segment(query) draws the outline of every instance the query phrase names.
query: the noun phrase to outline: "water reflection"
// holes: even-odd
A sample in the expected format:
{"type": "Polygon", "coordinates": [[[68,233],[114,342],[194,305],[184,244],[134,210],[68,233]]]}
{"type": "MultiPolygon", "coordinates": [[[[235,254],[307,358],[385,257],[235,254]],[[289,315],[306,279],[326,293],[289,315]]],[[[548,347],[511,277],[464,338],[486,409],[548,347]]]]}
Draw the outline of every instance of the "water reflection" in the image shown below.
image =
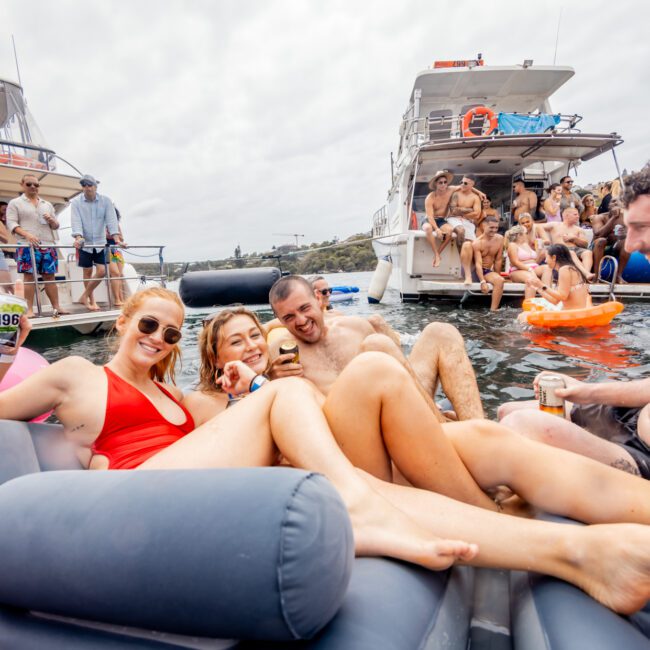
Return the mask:
{"type": "MultiPolygon", "coordinates": [[[[542,370],[556,370],[584,379],[594,380],[613,379],[634,379],[650,376],[650,329],[644,326],[650,316],[650,305],[643,303],[628,303],[625,310],[609,327],[587,332],[572,331],[550,332],[523,329],[516,321],[519,310],[509,306],[493,314],[482,308],[458,309],[457,304],[441,303],[401,304],[396,293],[388,292],[381,305],[369,305],[364,294],[353,301],[336,304],[345,314],[365,316],[379,312],[401,335],[404,348],[408,351],[426,324],[432,320],[453,323],[465,338],[468,353],[475,369],[482,397],[488,414],[494,416],[497,406],[505,400],[532,398],[531,384],[535,375],[542,370]]],[[[57,333],[30,338],[30,345],[51,361],[72,355],[80,355],[96,363],[104,363],[110,358],[113,342],[112,337],[83,337],[75,335],[57,333]]],[[[183,364],[177,381],[184,390],[190,390],[197,379],[199,359],[196,345],[202,319],[216,310],[189,309],[183,329],[183,364]]],[[[366,290],[370,281],[371,273],[329,275],[331,284],[352,284],[366,290]]],[[[264,323],[274,317],[268,306],[259,306],[255,309],[264,323]]]]}

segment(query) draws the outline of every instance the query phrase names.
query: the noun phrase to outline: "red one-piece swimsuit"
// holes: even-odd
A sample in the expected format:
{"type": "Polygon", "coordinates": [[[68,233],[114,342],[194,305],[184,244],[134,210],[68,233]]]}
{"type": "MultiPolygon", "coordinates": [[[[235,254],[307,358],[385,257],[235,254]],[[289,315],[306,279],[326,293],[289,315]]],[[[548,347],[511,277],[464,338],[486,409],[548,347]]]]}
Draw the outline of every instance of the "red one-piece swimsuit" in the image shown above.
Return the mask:
{"type": "Polygon", "coordinates": [[[192,416],[163,386],[156,384],[161,391],[182,409],[186,417],[184,424],[176,425],[166,420],[143,393],[113,372],[108,367],[104,367],[108,382],[107,400],[104,427],[90,448],[94,454],[106,456],[109,462],[109,469],[133,469],[155,454],[177,441],[195,428],[192,416]]]}

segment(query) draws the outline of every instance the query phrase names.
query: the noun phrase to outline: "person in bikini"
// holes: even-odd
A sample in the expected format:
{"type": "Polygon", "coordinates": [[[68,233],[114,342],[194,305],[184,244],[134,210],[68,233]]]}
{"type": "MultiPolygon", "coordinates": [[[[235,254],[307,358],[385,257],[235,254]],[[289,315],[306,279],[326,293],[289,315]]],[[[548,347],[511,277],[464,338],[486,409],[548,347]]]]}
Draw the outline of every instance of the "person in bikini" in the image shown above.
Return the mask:
{"type": "MultiPolygon", "coordinates": [[[[644,483],[614,470],[552,449],[522,441],[515,434],[486,421],[467,423],[464,435],[460,423],[446,425],[444,434],[402,367],[387,354],[367,353],[357,356],[342,372],[339,380],[322,403],[323,412],[338,443],[371,486],[426,529],[469,539],[476,546],[477,556],[461,561],[477,566],[522,567],[558,575],[558,566],[564,569],[560,576],[573,582],[620,611],[621,605],[612,601],[611,578],[599,566],[595,586],[591,571],[585,570],[595,556],[607,562],[607,571],[621,561],[620,546],[634,549],[636,557],[650,557],[643,537],[627,538],[628,530],[650,537],[647,527],[578,527],[524,519],[497,512],[493,503],[482,494],[482,508],[465,504],[435,491],[455,492],[471,472],[481,487],[497,482],[512,485],[545,510],[562,512],[579,519],[595,517],[601,522],[625,512],[625,517],[643,520],[650,515],[646,495],[637,493],[644,483]],[[423,490],[393,483],[393,461],[412,483],[427,487],[423,490]],[[583,480],[595,486],[596,493],[567,498],[583,480]],[[493,463],[494,454],[505,459],[503,463],[493,463]],[[587,544],[574,536],[590,538],[587,544]]],[[[200,336],[201,380],[198,392],[188,397],[187,404],[198,422],[236,412],[258,396],[247,389],[270,365],[261,324],[252,313],[241,307],[224,310],[206,321],[200,336]],[[231,409],[225,392],[234,392],[244,397],[231,409]]],[[[642,605],[647,594],[626,595],[622,604],[628,609],[642,605]]],[[[630,584],[638,585],[637,575],[629,578],[630,584]]]]}
{"type": "MultiPolygon", "coordinates": [[[[525,227],[521,225],[513,227],[507,231],[505,237],[507,244],[506,252],[509,264],[509,280],[513,282],[526,283],[530,277],[531,273],[537,277],[541,277],[544,271],[543,267],[539,265],[540,253],[537,252],[530,246],[525,227]]],[[[535,288],[527,285],[525,289],[524,298],[533,298],[535,294],[535,288]]]]}
{"type": "Polygon", "coordinates": [[[492,285],[491,311],[496,311],[499,307],[503,293],[505,281],[500,274],[503,260],[503,236],[498,234],[498,221],[496,217],[487,217],[484,222],[484,233],[472,243],[474,256],[476,279],[480,284],[482,294],[490,291],[488,283],[492,285]]]}

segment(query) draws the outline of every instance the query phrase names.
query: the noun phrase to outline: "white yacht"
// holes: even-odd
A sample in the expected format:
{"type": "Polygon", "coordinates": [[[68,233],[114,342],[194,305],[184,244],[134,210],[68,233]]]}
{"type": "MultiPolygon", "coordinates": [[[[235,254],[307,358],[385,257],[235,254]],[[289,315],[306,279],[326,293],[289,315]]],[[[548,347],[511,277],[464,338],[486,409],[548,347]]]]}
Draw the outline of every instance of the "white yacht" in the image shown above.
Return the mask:
{"type": "MultiPolygon", "coordinates": [[[[26,172],[33,173],[39,180],[41,197],[53,204],[57,216],[69,205],[70,200],[81,192],[79,181],[82,174],[79,170],[49,148],[28,108],[20,84],[0,78],[0,200],[7,202],[21,194],[20,182],[26,172]]],[[[56,277],[61,307],[71,313],[67,315],[55,316],[45,293],[42,278],[38,278],[34,309],[36,315],[32,322],[35,330],[56,327],[72,327],[81,333],[86,334],[109,328],[115,320],[120,311],[113,308],[111,293],[108,289],[108,281],[100,285],[95,292],[95,298],[102,307],[101,311],[91,313],[82,305],[76,302],[83,292],[82,270],[76,264],[74,249],[70,245],[59,247],[59,268],[56,277]]],[[[160,263],[160,274],[154,277],[140,277],[131,264],[125,264],[122,283],[127,295],[148,282],[164,282],[162,267],[162,247],[156,247],[160,263]]],[[[16,277],[16,262],[12,259],[7,259],[14,281],[16,277]]],[[[12,250],[8,245],[3,245],[3,249],[12,250]]],[[[148,246],[135,248],[153,248],[148,246]]]]}
{"type": "MultiPolygon", "coordinates": [[[[511,225],[512,186],[519,179],[541,199],[550,184],[575,171],[580,163],[608,152],[613,153],[613,177],[620,174],[615,148],[624,141],[617,133],[584,133],[578,128],[582,118],[576,114],[553,113],[550,102],[551,95],[574,75],[573,68],[562,66],[537,66],[531,61],[511,66],[487,66],[480,56],[475,60],[438,62],[432,67],[417,74],[399,130],[399,144],[396,156],[391,156],[392,178],[386,204],[374,214],[372,224],[373,246],[379,261],[376,277],[380,295],[386,284],[399,292],[402,301],[416,301],[427,297],[461,299],[481,292],[478,284],[464,285],[459,253],[454,242],[443,250],[440,266],[432,267],[432,251],[419,225],[425,217],[424,205],[429,183],[438,170],[449,170],[459,182],[463,174],[470,173],[477,177],[476,186],[490,197],[504,228],[511,225]],[[515,118],[523,124],[521,128],[499,129],[501,115],[515,118]]],[[[617,297],[650,297],[650,284],[620,284],[615,287],[617,297]]],[[[506,282],[505,296],[522,296],[524,285],[506,282]]],[[[602,284],[592,286],[592,295],[608,295],[613,287],[602,284]]]]}

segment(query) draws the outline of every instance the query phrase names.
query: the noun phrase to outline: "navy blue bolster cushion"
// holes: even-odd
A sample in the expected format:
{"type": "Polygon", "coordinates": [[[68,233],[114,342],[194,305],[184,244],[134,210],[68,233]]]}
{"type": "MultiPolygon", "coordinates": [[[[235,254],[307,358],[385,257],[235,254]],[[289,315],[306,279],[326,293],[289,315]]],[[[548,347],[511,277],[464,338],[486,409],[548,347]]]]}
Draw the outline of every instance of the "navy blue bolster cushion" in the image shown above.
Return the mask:
{"type": "Polygon", "coordinates": [[[348,514],[337,492],[323,476],[286,468],[143,471],[64,471],[33,474],[11,480],[0,488],[0,604],[83,619],[189,635],[228,638],[282,640],[311,638],[334,616],[342,602],[350,577],[354,552],[352,532],[348,514]]]}

